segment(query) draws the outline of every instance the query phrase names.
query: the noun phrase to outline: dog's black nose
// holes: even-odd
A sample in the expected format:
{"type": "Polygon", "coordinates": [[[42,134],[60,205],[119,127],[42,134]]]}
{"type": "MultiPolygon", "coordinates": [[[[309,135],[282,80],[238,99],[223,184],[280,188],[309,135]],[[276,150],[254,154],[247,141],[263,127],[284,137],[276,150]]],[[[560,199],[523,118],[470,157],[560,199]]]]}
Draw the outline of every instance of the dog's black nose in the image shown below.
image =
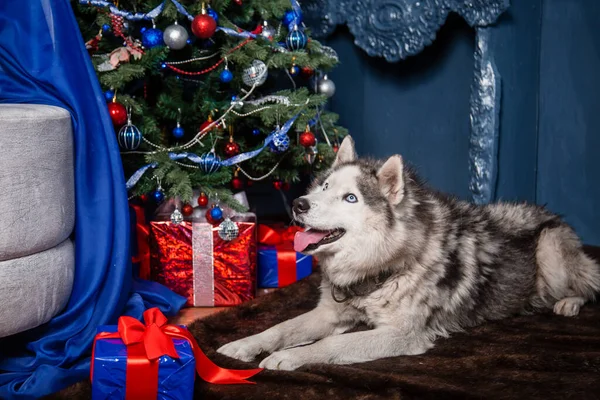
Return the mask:
{"type": "Polygon", "coordinates": [[[301,214],[307,212],[310,208],[310,204],[308,200],[305,198],[301,197],[296,199],[293,202],[293,209],[296,214],[301,214]]]}

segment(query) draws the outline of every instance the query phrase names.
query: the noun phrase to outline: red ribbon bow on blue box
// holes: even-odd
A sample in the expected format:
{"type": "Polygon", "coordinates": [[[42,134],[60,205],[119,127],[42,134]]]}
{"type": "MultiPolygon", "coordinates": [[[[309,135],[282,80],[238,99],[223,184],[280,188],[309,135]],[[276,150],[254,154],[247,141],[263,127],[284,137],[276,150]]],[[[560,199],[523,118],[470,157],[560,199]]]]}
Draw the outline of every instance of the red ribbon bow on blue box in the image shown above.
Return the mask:
{"type": "Polygon", "coordinates": [[[294,251],[293,246],[293,242],[296,232],[302,231],[302,228],[295,226],[290,227],[259,225],[258,230],[258,240],[259,244],[258,253],[258,277],[257,279],[258,287],[265,288],[270,288],[283,287],[295,282],[306,277],[312,273],[313,262],[313,258],[294,251]]]}
{"type": "Polygon", "coordinates": [[[221,368],[208,359],[199,347],[195,339],[186,328],[167,324],[167,320],[157,307],[144,312],[145,325],[133,317],[120,316],[117,327],[103,327],[94,340],[91,366],[92,396],[93,400],[121,398],[128,400],[163,398],[158,395],[170,389],[178,393],[169,393],[169,398],[188,399],[193,398],[193,383],[196,372],[204,381],[215,384],[252,384],[247,379],[259,373],[262,369],[232,370],[221,368]],[[165,375],[166,379],[159,379],[161,372],[165,375]]]}

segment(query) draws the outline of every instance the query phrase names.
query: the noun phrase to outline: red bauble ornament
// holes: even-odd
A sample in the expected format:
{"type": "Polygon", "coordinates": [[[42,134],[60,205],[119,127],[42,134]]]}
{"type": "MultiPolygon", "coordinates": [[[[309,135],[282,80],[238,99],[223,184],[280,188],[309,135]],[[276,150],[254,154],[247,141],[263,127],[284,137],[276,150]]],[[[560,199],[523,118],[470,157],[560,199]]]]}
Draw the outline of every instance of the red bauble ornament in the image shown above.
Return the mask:
{"type": "Polygon", "coordinates": [[[241,6],[243,4],[242,1],[243,0],[234,0],[237,5],[241,6]]]}
{"type": "MultiPolygon", "coordinates": [[[[213,120],[211,116],[209,116],[209,118],[205,122],[201,124],[199,128],[199,132],[203,131],[207,126],[213,122],[213,120]]],[[[213,128],[211,130],[215,128],[213,126],[213,128]]]]}
{"type": "Polygon", "coordinates": [[[116,102],[111,102],[107,104],[108,110],[112,121],[115,126],[120,126],[125,124],[127,120],[127,111],[124,105],[120,103],[116,102]]]}
{"type": "Polygon", "coordinates": [[[140,200],[145,203],[147,200],[147,194],[144,194],[140,195],[140,200]]]}
{"type": "Polygon", "coordinates": [[[339,146],[337,145],[333,145],[332,150],[333,148],[334,153],[337,153],[339,149],[339,146]]]}
{"type": "Polygon", "coordinates": [[[192,206],[189,204],[184,204],[182,208],[182,213],[184,216],[188,216],[192,215],[194,210],[192,206]]]}
{"type": "Polygon", "coordinates": [[[313,75],[314,71],[312,68],[308,67],[302,67],[301,72],[302,76],[306,77],[307,78],[311,77],[313,75]]]}
{"type": "Polygon", "coordinates": [[[285,191],[288,191],[289,190],[291,186],[289,182],[284,182],[282,185],[282,189],[285,191]]]}
{"type": "Polygon", "coordinates": [[[253,186],[254,182],[253,180],[249,179],[248,181],[247,179],[246,186],[249,187],[253,186]]]}
{"type": "Polygon", "coordinates": [[[243,183],[242,179],[238,177],[234,177],[231,182],[232,188],[235,190],[241,190],[243,187],[243,183]]]}
{"type": "Polygon", "coordinates": [[[231,139],[225,146],[224,148],[224,152],[228,157],[232,157],[240,153],[240,148],[238,144],[231,139]]]}
{"type": "Polygon", "coordinates": [[[191,25],[192,33],[197,37],[203,39],[207,39],[211,37],[215,33],[217,26],[216,22],[210,15],[206,14],[200,14],[195,17],[191,25]]]}
{"type": "Polygon", "coordinates": [[[316,142],[316,139],[313,133],[307,130],[307,131],[302,132],[299,137],[299,143],[304,147],[308,147],[315,146],[316,142]]]}
{"type": "Polygon", "coordinates": [[[199,206],[201,207],[205,207],[208,205],[209,199],[207,195],[205,193],[201,193],[199,196],[197,201],[199,206]]]}
{"type": "Polygon", "coordinates": [[[206,213],[205,212],[206,221],[212,225],[213,225],[217,222],[212,218],[211,213],[211,209],[208,209],[206,213]]]}
{"type": "Polygon", "coordinates": [[[283,185],[283,182],[281,180],[277,179],[278,180],[273,181],[273,187],[277,190],[281,190],[283,185]]]}

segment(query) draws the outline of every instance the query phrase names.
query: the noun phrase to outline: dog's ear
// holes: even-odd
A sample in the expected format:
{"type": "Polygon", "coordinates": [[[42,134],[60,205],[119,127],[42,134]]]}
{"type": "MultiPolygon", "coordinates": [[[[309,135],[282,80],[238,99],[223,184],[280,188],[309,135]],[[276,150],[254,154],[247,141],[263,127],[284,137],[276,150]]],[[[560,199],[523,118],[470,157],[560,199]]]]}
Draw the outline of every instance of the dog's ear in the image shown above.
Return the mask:
{"type": "Polygon", "coordinates": [[[337,155],[332,165],[334,167],[340,164],[350,162],[355,160],[356,156],[354,142],[350,135],[347,135],[343,140],[338,150],[337,155]]]}
{"type": "Polygon", "coordinates": [[[377,173],[377,178],[382,192],[393,206],[400,203],[404,196],[403,161],[401,155],[393,155],[382,165],[377,173]]]}

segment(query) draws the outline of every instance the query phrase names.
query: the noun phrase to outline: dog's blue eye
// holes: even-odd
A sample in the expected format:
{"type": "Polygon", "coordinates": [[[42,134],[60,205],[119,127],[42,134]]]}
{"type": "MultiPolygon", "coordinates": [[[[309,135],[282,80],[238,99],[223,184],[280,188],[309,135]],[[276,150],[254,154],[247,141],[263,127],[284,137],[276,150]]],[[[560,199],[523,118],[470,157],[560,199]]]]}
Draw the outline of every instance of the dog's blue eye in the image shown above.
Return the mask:
{"type": "Polygon", "coordinates": [[[358,201],[357,197],[353,194],[349,194],[345,196],[344,200],[350,203],[356,203],[358,201]]]}

